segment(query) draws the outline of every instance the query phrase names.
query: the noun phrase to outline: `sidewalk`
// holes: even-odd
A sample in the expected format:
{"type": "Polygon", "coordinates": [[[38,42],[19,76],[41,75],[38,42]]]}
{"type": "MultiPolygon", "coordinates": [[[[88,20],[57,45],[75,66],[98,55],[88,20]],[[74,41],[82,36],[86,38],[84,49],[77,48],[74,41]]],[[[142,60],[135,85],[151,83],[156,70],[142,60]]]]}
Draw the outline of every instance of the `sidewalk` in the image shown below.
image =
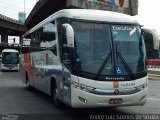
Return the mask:
{"type": "Polygon", "coordinates": [[[160,80],[160,69],[149,69],[148,72],[148,78],[151,80],[160,80]]]}

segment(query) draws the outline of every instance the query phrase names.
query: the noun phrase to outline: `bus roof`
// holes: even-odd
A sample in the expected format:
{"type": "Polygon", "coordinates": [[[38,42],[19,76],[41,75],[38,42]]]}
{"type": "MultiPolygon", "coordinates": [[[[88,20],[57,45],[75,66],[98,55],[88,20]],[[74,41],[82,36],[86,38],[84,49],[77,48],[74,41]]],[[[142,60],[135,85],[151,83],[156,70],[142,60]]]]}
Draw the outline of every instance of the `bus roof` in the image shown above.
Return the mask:
{"type": "Polygon", "coordinates": [[[46,23],[50,22],[58,18],[63,17],[78,19],[86,20],[101,21],[105,22],[122,23],[126,23],[139,24],[136,20],[132,20],[134,19],[130,16],[125,14],[115,12],[107,11],[98,10],[84,9],[64,9],[62,10],[61,10],[53,14],[41,22],[30,30],[30,33],[41,27],[46,23]]]}
{"type": "Polygon", "coordinates": [[[4,52],[20,52],[14,49],[5,49],[1,51],[4,52]]]}

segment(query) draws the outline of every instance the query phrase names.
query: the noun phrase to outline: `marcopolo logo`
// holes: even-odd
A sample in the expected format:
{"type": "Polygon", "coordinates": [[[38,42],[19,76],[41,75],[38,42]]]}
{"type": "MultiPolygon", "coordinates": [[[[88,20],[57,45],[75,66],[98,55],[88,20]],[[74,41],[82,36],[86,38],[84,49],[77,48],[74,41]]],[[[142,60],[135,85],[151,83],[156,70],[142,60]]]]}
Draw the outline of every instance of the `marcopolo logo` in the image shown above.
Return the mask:
{"type": "Polygon", "coordinates": [[[120,94],[119,93],[119,90],[115,90],[114,93],[116,95],[120,94]]]}
{"type": "Polygon", "coordinates": [[[115,88],[119,88],[119,82],[115,81],[113,83],[113,87],[115,88]]]}

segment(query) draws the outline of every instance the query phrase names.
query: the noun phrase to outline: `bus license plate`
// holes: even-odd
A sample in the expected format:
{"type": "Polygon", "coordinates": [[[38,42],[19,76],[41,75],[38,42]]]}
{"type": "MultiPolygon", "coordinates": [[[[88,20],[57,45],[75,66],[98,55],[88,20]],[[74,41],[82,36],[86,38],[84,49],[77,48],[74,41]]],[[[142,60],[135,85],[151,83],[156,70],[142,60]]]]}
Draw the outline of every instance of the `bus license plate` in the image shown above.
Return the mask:
{"type": "Polygon", "coordinates": [[[111,99],[109,100],[109,104],[121,104],[122,102],[122,98],[117,98],[115,99],[111,99]]]}

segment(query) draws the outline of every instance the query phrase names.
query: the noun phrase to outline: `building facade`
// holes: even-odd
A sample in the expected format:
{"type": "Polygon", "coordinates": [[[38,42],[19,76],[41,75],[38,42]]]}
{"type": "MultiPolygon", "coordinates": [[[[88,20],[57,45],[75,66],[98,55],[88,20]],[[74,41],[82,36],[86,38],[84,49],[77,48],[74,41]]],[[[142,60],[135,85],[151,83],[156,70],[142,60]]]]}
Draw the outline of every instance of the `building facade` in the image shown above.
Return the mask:
{"type": "Polygon", "coordinates": [[[19,12],[18,15],[18,21],[22,22],[23,24],[25,22],[26,18],[26,13],[24,12],[19,12]]]}
{"type": "Polygon", "coordinates": [[[132,15],[133,16],[138,14],[138,0],[67,0],[67,7],[71,8],[71,7],[89,9],[95,9],[104,10],[117,12],[124,13],[130,15],[132,15]]]}

